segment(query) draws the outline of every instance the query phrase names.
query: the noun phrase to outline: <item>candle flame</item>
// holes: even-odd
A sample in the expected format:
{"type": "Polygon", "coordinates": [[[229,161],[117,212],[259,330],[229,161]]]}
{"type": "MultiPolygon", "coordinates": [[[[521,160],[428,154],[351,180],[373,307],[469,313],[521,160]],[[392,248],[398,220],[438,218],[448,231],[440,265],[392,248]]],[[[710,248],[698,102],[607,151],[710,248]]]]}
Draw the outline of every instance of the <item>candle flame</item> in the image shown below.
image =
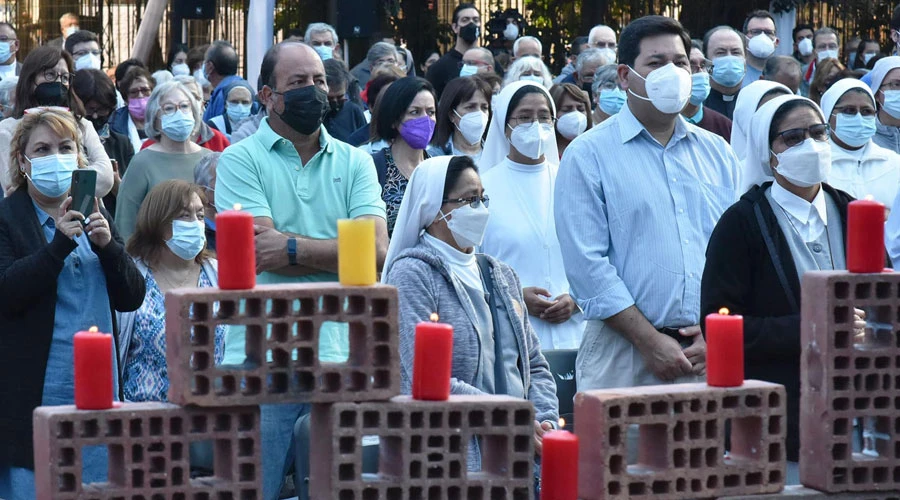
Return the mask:
{"type": "Polygon", "coordinates": [[[558,428],[561,429],[565,428],[565,426],[566,422],[564,418],[560,417],[558,421],[558,428]]]}
{"type": "Polygon", "coordinates": [[[719,308],[721,309],[717,312],[721,315],[729,315],[730,312],[728,308],[722,307],[724,308],[719,308]]]}
{"type": "Polygon", "coordinates": [[[88,331],[92,333],[98,333],[99,331],[98,327],[96,326],[91,326],[88,331]]]}
{"type": "Polygon", "coordinates": [[[233,209],[237,211],[238,211],[242,209],[242,205],[240,203],[236,203],[233,205],[233,209]]]}
{"type": "Polygon", "coordinates": [[[430,316],[430,321],[434,322],[438,322],[439,320],[439,315],[436,313],[432,313],[430,316]]]}

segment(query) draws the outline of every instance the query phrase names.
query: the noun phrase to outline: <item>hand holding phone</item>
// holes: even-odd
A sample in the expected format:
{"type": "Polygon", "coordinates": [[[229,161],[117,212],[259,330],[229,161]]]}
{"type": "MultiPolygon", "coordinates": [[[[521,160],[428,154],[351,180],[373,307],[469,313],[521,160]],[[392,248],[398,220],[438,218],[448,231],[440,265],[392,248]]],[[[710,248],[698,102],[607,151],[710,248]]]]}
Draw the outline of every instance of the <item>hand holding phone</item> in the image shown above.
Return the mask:
{"type": "Polygon", "coordinates": [[[79,212],[85,217],[85,222],[93,210],[96,187],[97,172],[89,169],[80,169],[73,172],[70,194],[72,198],[72,203],[69,209],[79,212]]]}

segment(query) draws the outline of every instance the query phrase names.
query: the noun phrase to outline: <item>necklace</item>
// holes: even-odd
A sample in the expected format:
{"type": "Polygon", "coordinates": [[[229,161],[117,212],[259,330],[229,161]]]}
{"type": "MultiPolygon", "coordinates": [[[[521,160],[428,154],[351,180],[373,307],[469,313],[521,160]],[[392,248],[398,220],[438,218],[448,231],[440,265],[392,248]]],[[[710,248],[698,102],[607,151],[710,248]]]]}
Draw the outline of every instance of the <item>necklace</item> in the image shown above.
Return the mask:
{"type": "Polygon", "coordinates": [[[189,269],[189,271],[179,276],[177,274],[174,278],[170,278],[161,268],[153,271],[154,278],[156,278],[159,284],[167,290],[182,288],[195,288],[199,278],[199,266],[196,267],[189,269]]]}

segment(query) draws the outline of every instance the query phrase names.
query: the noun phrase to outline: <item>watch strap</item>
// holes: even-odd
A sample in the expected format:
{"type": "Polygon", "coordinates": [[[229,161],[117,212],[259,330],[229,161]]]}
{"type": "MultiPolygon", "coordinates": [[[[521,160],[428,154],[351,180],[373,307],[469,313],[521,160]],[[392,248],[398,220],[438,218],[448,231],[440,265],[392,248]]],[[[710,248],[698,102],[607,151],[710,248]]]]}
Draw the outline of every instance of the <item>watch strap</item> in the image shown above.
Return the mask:
{"type": "Polygon", "coordinates": [[[297,265],[297,241],[295,237],[290,237],[287,241],[287,251],[288,255],[289,265],[297,265]]]}

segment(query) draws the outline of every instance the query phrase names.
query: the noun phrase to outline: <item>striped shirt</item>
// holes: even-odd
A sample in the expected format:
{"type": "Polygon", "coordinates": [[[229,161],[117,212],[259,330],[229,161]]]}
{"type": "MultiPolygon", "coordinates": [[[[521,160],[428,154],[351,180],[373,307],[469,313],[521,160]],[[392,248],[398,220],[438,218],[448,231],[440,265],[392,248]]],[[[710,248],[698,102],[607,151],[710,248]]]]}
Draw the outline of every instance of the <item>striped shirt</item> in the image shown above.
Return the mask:
{"type": "Polygon", "coordinates": [[[558,173],[554,210],[558,235],[572,293],[588,320],[603,320],[635,305],[656,328],[698,325],[700,310],[700,283],[705,261],[705,250],[712,231],[720,216],[738,197],[740,165],[730,146],[720,137],[688,123],[679,115],[672,138],[664,147],[648,133],[626,105],[620,112],[577,138],[565,151],[558,173]]]}

